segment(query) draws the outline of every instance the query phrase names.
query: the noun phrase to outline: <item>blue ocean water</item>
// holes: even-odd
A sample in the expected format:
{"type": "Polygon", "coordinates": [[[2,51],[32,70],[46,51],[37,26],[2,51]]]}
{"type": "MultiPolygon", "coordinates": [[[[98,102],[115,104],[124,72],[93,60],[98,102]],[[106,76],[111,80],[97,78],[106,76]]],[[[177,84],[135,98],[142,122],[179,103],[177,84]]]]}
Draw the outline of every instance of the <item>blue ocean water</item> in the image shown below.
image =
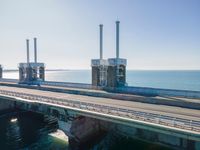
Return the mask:
{"type": "MultiPolygon", "coordinates": [[[[200,91],[200,70],[182,71],[151,71],[131,70],[127,70],[127,82],[129,86],[149,87],[158,88],[172,89],[189,90],[200,91]]],[[[91,83],[91,71],[89,70],[70,70],[68,71],[46,71],[46,80],[51,81],[69,82],[84,83],[91,83]]],[[[8,73],[4,73],[4,77],[7,78],[13,78],[17,79],[18,77],[18,72],[6,72],[8,73]]]]}

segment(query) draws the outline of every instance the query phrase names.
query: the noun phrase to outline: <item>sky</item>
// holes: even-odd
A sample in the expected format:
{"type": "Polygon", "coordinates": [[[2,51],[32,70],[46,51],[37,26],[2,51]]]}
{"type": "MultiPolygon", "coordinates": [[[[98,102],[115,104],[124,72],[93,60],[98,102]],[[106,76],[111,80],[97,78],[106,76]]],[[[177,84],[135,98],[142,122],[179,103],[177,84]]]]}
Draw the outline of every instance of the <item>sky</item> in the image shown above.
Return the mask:
{"type": "Polygon", "coordinates": [[[99,24],[104,24],[104,43],[103,47],[105,59],[115,57],[115,21],[120,20],[120,57],[128,59],[127,68],[139,70],[187,70],[200,69],[200,0],[0,0],[0,62],[4,67],[4,69],[17,69],[18,63],[26,61],[26,45],[25,40],[30,39],[31,58],[33,61],[33,38],[38,37],[38,61],[45,63],[48,69],[90,69],[90,63],[91,59],[99,58],[99,24]]]}

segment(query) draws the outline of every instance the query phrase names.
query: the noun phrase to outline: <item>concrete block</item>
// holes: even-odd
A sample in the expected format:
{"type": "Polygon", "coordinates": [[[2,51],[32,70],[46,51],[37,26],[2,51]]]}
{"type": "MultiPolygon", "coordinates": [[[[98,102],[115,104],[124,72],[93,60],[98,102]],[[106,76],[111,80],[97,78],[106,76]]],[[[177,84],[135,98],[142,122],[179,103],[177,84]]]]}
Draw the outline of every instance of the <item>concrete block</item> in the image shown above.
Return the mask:
{"type": "Polygon", "coordinates": [[[181,139],[180,138],[169,135],[159,133],[158,136],[158,142],[168,144],[166,145],[180,146],[181,146],[181,139]]]}

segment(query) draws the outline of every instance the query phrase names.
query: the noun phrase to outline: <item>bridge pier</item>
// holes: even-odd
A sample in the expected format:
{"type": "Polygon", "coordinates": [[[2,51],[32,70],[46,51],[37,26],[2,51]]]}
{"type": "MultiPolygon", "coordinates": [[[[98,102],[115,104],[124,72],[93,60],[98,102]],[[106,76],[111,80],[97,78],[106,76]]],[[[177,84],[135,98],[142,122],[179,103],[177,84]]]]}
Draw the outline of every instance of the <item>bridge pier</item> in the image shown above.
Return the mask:
{"type": "Polygon", "coordinates": [[[72,125],[70,131],[71,133],[74,137],[71,138],[69,142],[73,148],[75,148],[79,149],[79,147],[80,147],[84,149],[88,148],[85,146],[91,146],[90,144],[103,135],[104,135],[105,131],[102,130],[100,126],[99,120],[82,116],[81,116],[72,122],[72,125]]]}
{"type": "Polygon", "coordinates": [[[73,112],[65,110],[66,109],[61,109],[53,107],[51,107],[50,110],[50,114],[53,116],[58,118],[59,129],[60,129],[65,132],[66,135],[68,135],[70,147],[74,149],[80,149],[80,147],[82,148],[87,145],[88,145],[89,142],[92,141],[102,135],[102,133],[104,133],[102,129],[101,131],[99,120],[92,118],[86,117],[76,114],[73,113],[73,112]]]}

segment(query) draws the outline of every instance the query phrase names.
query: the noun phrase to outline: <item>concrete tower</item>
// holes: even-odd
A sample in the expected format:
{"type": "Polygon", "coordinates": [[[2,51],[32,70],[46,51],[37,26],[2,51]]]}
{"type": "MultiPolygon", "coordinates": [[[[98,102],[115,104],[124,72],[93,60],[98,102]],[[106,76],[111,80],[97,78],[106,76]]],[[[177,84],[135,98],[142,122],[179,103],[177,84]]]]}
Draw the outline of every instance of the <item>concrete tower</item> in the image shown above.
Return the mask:
{"type": "Polygon", "coordinates": [[[26,41],[27,53],[27,62],[25,63],[20,63],[19,66],[19,83],[26,84],[39,84],[40,82],[45,80],[45,67],[44,63],[38,63],[37,60],[37,40],[38,39],[34,38],[34,62],[30,62],[29,49],[29,42],[28,38],[26,41]]]}
{"type": "Polygon", "coordinates": [[[3,68],[1,64],[0,67],[0,80],[3,76],[3,68]]]}
{"type": "Polygon", "coordinates": [[[107,60],[103,59],[103,26],[101,23],[99,26],[100,35],[100,39],[99,43],[100,47],[100,58],[98,59],[93,59],[91,60],[92,74],[92,85],[97,86],[107,86],[107,72],[108,64],[107,60]]]}
{"type": "Polygon", "coordinates": [[[107,86],[110,87],[118,87],[125,86],[126,82],[126,68],[127,60],[125,59],[119,58],[119,27],[120,21],[116,21],[116,58],[109,58],[108,61],[109,67],[108,65],[107,80],[107,86]]]}

